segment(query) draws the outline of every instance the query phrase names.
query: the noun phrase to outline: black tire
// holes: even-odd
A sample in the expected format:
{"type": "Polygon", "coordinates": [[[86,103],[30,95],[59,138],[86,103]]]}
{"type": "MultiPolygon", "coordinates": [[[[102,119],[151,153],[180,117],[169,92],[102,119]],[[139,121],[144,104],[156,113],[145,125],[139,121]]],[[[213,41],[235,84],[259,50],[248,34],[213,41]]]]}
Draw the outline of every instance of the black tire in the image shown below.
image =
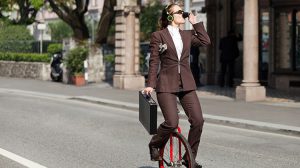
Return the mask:
{"type": "Polygon", "coordinates": [[[162,161],[159,161],[159,168],[178,167],[186,167],[182,164],[184,161],[183,157],[185,157],[185,158],[188,163],[188,168],[194,168],[195,164],[195,160],[193,156],[191,148],[188,142],[185,137],[181,134],[177,132],[173,132],[171,137],[173,137],[173,162],[171,162],[170,155],[170,144],[171,138],[168,139],[168,141],[163,148],[160,149],[160,154],[163,159],[162,161]],[[180,152],[179,147],[181,146],[181,155],[179,155],[180,152]],[[178,145],[180,144],[181,142],[181,145],[178,145]]]}

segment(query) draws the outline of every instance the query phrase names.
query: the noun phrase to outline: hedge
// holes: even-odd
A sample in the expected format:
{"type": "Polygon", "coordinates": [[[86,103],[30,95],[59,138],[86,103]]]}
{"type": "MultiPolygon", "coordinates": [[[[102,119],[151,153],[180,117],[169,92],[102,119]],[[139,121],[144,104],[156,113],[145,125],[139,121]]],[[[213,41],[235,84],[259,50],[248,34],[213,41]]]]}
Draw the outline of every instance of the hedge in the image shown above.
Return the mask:
{"type": "Polygon", "coordinates": [[[0,52],[17,52],[28,53],[32,51],[32,43],[34,40],[33,36],[31,34],[30,36],[30,31],[23,25],[3,25],[1,26],[0,27],[0,52]]]}
{"type": "Polygon", "coordinates": [[[19,61],[26,62],[50,62],[50,56],[49,58],[48,54],[44,54],[28,53],[4,53],[0,52],[0,60],[7,61],[12,61],[21,62],[19,61]]]}
{"type": "Polygon", "coordinates": [[[62,44],[58,43],[52,43],[54,44],[49,44],[47,48],[47,54],[48,52],[51,56],[52,55],[58,52],[62,52],[63,48],[62,44]]]}

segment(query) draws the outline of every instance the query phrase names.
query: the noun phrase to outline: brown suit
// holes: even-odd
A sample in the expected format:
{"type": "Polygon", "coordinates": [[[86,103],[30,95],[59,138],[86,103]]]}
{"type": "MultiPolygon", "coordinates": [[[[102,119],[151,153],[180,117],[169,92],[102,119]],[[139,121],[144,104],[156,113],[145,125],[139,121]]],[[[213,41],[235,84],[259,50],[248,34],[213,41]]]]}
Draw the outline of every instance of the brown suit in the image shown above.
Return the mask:
{"type": "Polygon", "coordinates": [[[177,128],[179,119],[177,111],[177,105],[176,98],[178,97],[187,116],[191,125],[188,137],[188,140],[192,148],[194,156],[196,157],[203,125],[204,121],[199,101],[195,91],[196,86],[189,64],[189,57],[191,45],[196,46],[205,46],[211,43],[208,35],[206,32],[202,23],[193,24],[194,30],[179,30],[183,44],[183,48],[180,60],[178,58],[175,46],[172,38],[167,28],[153,33],[151,38],[150,47],[151,53],[149,65],[148,82],[148,87],[156,88],[158,102],[164,116],[165,120],[159,127],[156,135],[153,136],[149,144],[150,147],[161,148],[167,141],[171,132],[177,128]],[[163,53],[159,53],[159,44],[166,44],[167,48],[163,53]],[[158,72],[159,63],[160,65],[160,71],[158,72]]]}
{"type": "Polygon", "coordinates": [[[180,75],[182,79],[183,91],[193,90],[197,89],[191,71],[189,64],[189,58],[191,45],[196,46],[205,46],[211,43],[208,35],[206,32],[202,23],[193,24],[194,30],[190,30],[186,31],[180,30],[181,38],[182,36],[183,46],[182,54],[180,60],[178,60],[176,49],[171,36],[167,28],[153,33],[152,34],[150,45],[151,54],[149,63],[148,84],[149,87],[156,88],[157,92],[179,92],[179,86],[177,76],[180,68],[180,75]],[[159,54],[159,44],[167,44],[167,50],[161,54],[159,54]],[[158,66],[161,61],[161,68],[157,78],[158,66]]]}

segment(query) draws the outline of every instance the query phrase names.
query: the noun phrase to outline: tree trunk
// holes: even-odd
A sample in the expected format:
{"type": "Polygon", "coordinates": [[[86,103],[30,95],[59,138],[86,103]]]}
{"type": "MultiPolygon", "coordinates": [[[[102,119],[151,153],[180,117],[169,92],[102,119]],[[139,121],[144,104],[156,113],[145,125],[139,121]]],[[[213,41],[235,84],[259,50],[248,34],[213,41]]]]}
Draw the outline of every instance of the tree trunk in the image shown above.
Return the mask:
{"type": "Polygon", "coordinates": [[[29,25],[35,22],[35,20],[38,10],[32,7],[30,2],[27,0],[17,0],[16,3],[17,3],[19,7],[20,19],[18,20],[14,20],[10,22],[14,24],[25,25],[29,25]]]}
{"type": "Polygon", "coordinates": [[[83,41],[89,38],[89,34],[88,30],[83,30],[88,28],[86,27],[87,28],[83,27],[81,28],[73,27],[72,26],[73,33],[74,31],[74,36],[72,37],[74,37],[76,41],[83,41]]]}
{"type": "Polygon", "coordinates": [[[64,20],[67,24],[71,25],[71,27],[74,33],[74,34],[73,38],[74,37],[76,41],[83,41],[88,39],[89,37],[89,33],[88,28],[84,20],[84,17],[75,17],[75,18],[71,16],[68,19],[64,20]]]}
{"type": "Polygon", "coordinates": [[[101,18],[98,25],[96,39],[95,43],[100,44],[106,43],[109,30],[110,26],[111,26],[113,19],[115,15],[114,6],[116,6],[116,0],[105,0],[102,13],[101,16],[101,18]]]}
{"type": "Polygon", "coordinates": [[[83,41],[88,39],[89,37],[89,31],[84,19],[84,16],[88,9],[89,0],[83,0],[85,1],[79,0],[75,0],[75,2],[76,8],[74,9],[69,8],[68,6],[62,3],[56,3],[55,0],[48,0],[49,3],[53,10],[59,17],[61,19],[69,25],[72,29],[74,33],[74,37],[76,41],[83,41]]]}

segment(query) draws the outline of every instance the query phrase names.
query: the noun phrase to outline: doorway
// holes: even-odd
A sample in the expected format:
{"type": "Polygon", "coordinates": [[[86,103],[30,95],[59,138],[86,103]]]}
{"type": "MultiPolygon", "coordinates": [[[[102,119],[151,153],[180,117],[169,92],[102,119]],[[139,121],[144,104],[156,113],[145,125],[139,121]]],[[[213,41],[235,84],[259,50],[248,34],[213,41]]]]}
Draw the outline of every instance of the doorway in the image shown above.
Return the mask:
{"type": "Polygon", "coordinates": [[[275,56],[275,73],[300,73],[300,9],[292,8],[281,8],[275,9],[275,21],[274,25],[275,35],[275,44],[274,48],[275,56]]]}

